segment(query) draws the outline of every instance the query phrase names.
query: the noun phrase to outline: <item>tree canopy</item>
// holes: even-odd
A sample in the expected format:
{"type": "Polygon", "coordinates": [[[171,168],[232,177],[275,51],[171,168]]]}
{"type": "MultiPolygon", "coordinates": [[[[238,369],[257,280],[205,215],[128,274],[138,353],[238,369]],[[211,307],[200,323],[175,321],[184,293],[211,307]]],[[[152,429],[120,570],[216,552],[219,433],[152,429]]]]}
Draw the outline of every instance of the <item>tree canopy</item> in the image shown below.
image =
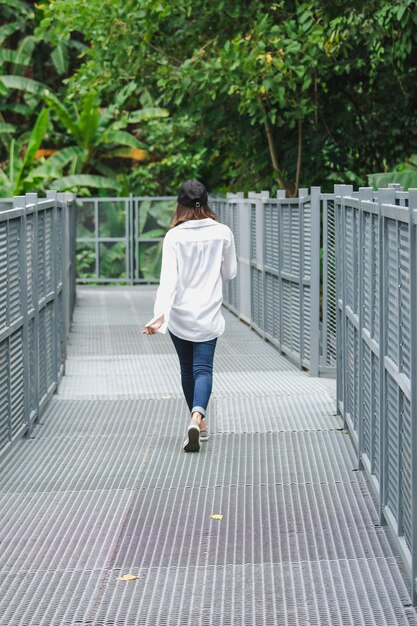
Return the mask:
{"type": "Polygon", "coordinates": [[[232,3],[221,0],[179,0],[174,4],[165,0],[55,0],[37,4],[19,0],[0,0],[5,22],[0,28],[1,101],[0,138],[2,145],[0,184],[16,193],[34,186],[75,187],[82,192],[92,187],[131,191],[138,194],[173,193],[184,178],[199,177],[213,190],[285,189],[294,195],[299,187],[320,184],[325,188],[336,182],[367,183],[368,175],[399,170],[409,183],[417,171],[417,103],[416,84],[417,13],[416,0],[342,0],[278,1],[248,0],[232,3]]]}

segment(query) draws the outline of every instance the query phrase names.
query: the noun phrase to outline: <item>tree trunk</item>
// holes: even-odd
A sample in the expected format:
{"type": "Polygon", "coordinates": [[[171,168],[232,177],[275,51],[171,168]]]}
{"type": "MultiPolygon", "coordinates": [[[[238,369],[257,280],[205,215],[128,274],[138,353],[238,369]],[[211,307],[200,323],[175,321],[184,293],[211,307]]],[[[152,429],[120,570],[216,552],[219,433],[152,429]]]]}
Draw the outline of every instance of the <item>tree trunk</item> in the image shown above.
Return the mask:
{"type": "Polygon", "coordinates": [[[276,174],[277,181],[282,189],[288,189],[283,179],[280,169],[277,154],[273,137],[273,133],[271,125],[267,118],[265,120],[264,124],[267,137],[272,166],[276,174]]]}

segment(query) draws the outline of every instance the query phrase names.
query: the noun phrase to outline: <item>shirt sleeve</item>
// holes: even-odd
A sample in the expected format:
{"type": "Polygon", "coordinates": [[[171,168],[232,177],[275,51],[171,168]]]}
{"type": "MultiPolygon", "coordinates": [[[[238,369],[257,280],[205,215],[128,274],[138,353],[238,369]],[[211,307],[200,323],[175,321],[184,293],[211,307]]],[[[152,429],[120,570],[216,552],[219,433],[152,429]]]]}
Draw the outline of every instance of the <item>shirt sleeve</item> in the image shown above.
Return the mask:
{"type": "Polygon", "coordinates": [[[160,278],[160,283],[157,292],[154,307],[154,317],[145,326],[149,326],[163,315],[165,321],[157,331],[165,335],[167,328],[170,314],[176,295],[178,279],[178,266],[176,248],[176,244],[171,237],[166,236],[163,242],[162,259],[160,278]]]}
{"type": "Polygon", "coordinates": [[[230,230],[230,240],[226,242],[222,260],[221,273],[223,281],[228,281],[236,277],[237,273],[237,263],[235,245],[233,233],[230,230]]]}

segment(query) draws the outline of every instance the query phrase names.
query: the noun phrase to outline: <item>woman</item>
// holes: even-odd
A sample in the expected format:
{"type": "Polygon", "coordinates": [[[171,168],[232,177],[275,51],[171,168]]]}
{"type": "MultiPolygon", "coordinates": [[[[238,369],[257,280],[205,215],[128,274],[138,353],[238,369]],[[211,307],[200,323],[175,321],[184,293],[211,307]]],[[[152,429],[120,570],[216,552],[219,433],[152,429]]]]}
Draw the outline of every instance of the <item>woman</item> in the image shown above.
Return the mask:
{"type": "Polygon", "coordinates": [[[176,208],[171,229],[164,238],[160,282],[154,306],[154,317],[145,327],[143,333],[150,335],[168,330],[179,358],[182,387],[191,417],[183,447],[186,452],[200,451],[200,441],[207,441],[209,436],[205,419],[206,411],[212,388],[212,375],[214,355],[217,339],[224,331],[225,323],[221,311],[223,282],[235,278],[237,270],[235,247],[233,234],[227,226],[219,223],[214,212],[209,208],[207,192],[203,184],[195,180],[188,180],[179,189],[176,208]]]}

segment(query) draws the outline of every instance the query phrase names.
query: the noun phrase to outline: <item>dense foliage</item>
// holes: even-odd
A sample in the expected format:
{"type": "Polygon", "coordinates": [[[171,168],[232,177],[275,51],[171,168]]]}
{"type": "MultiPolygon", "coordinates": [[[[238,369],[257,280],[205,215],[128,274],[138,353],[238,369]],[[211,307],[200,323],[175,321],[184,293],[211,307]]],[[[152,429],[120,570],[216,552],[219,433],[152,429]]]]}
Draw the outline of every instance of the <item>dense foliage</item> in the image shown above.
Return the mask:
{"type": "Polygon", "coordinates": [[[36,188],[74,189],[81,193],[113,192],[143,194],[173,194],[184,177],[199,177],[213,190],[285,189],[295,194],[299,186],[319,184],[328,189],[335,181],[366,185],[369,174],[397,171],[404,184],[417,186],[417,119],[417,13],[416,0],[279,0],[275,1],[177,0],[53,0],[37,4],[23,0],[0,0],[3,23],[0,27],[0,104],[0,196],[36,188]]]}

